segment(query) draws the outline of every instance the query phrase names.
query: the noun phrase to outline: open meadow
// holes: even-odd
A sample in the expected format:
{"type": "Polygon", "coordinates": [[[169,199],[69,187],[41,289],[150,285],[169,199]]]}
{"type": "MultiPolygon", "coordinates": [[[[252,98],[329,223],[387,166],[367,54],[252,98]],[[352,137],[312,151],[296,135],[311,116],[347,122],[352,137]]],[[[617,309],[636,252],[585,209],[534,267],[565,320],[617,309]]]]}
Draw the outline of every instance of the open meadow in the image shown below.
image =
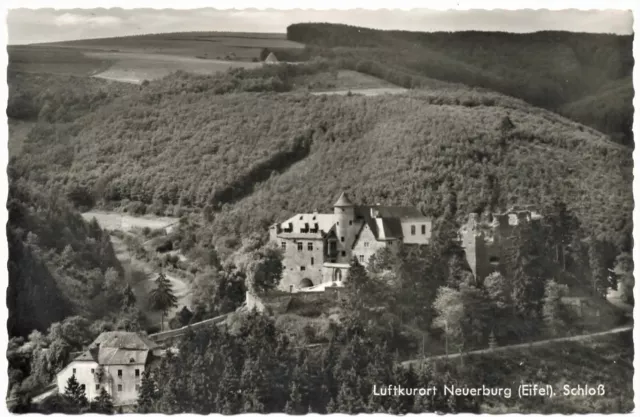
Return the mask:
{"type": "Polygon", "coordinates": [[[20,72],[63,75],[92,76],[115,81],[134,83],[160,78],[176,71],[183,71],[200,74],[213,74],[233,68],[254,68],[260,65],[260,53],[266,48],[273,50],[284,49],[293,50],[305,48],[303,44],[286,40],[285,34],[193,32],[82,40],[76,41],[27,45],[13,45],[8,47],[10,72],[20,72]]]}

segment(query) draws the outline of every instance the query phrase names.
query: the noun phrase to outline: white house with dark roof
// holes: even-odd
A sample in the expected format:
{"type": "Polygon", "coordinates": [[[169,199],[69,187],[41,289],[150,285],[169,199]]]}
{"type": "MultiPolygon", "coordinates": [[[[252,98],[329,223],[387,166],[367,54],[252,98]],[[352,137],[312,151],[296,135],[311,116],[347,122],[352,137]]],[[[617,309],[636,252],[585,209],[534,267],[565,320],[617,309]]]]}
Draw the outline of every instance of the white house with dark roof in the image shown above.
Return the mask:
{"type": "Polygon", "coordinates": [[[137,401],[142,374],[149,366],[153,366],[159,359],[164,351],[159,346],[142,334],[120,331],[102,333],[89,347],[86,351],[76,357],[64,368],[57,375],[57,381],[58,391],[63,394],[69,378],[75,374],[79,384],[84,385],[88,401],[98,396],[102,386],[112,396],[114,405],[131,405],[137,401]]]}
{"type": "Polygon", "coordinates": [[[330,214],[313,212],[297,214],[286,221],[272,226],[270,230],[270,240],[276,243],[283,251],[283,277],[280,284],[280,289],[289,292],[322,290],[327,286],[340,286],[346,277],[351,259],[355,256],[362,265],[367,265],[371,256],[378,250],[386,246],[394,248],[406,244],[428,244],[431,238],[432,220],[424,215],[415,207],[392,206],[358,206],[353,204],[344,192],[334,204],[334,212],[330,214]]]}

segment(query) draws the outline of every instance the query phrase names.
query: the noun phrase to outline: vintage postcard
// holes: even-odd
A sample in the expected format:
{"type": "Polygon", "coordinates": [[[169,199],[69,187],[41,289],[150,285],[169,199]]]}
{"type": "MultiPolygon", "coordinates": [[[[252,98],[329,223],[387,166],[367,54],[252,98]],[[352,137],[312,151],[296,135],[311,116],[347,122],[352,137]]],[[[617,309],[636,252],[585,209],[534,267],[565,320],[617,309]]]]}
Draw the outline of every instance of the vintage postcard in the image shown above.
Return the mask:
{"type": "Polygon", "coordinates": [[[522,413],[547,414],[628,413],[634,411],[633,106],[633,10],[619,9],[413,9],[287,10],[283,9],[13,8],[7,12],[8,252],[6,407],[13,413],[297,414],[522,413]]]}

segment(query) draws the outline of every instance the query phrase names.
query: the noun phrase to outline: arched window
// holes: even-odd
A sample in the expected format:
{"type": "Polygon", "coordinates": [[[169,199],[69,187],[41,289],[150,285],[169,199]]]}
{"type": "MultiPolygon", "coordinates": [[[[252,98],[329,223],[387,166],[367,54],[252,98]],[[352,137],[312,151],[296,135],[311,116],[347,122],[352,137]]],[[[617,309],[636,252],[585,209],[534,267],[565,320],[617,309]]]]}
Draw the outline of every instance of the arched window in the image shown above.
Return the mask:
{"type": "Polygon", "coordinates": [[[342,281],[342,273],[341,269],[336,269],[334,270],[333,281],[342,281]]]}

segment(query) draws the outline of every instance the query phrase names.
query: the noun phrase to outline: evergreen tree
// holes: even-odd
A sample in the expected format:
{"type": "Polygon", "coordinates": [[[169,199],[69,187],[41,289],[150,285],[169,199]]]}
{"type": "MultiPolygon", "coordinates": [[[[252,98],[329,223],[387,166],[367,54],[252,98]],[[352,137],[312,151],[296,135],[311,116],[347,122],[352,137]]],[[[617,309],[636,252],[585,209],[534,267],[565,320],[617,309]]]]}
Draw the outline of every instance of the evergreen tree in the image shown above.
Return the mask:
{"type": "Polygon", "coordinates": [[[301,415],[305,413],[305,409],[302,403],[302,397],[297,383],[293,382],[290,389],[289,398],[286,403],[284,410],[285,414],[296,415],[301,415]]]}
{"type": "Polygon", "coordinates": [[[135,295],[130,285],[128,283],[123,290],[122,299],[122,306],[124,310],[128,310],[134,307],[135,307],[137,300],[135,295]]]}
{"type": "Polygon", "coordinates": [[[562,303],[561,298],[567,293],[568,289],[566,285],[558,285],[555,281],[551,280],[546,284],[543,308],[543,317],[546,328],[551,336],[556,336],[561,334],[567,328],[568,322],[567,312],[564,304],[562,303]]]}
{"type": "Polygon", "coordinates": [[[99,394],[91,403],[91,411],[100,414],[114,414],[114,407],[113,402],[111,396],[107,392],[104,387],[101,387],[99,394]]]}
{"type": "Polygon", "coordinates": [[[172,284],[163,273],[160,273],[158,277],[155,281],[156,287],[150,292],[149,297],[150,302],[154,309],[161,311],[161,331],[164,327],[164,319],[169,309],[177,306],[177,298],[174,294],[172,284]]]}
{"type": "Polygon", "coordinates": [[[137,413],[150,413],[156,411],[155,406],[155,402],[157,398],[156,388],[156,384],[149,370],[145,370],[142,375],[139,394],[138,395],[136,410],[137,413]]]}
{"type": "Polygon", "coordinates": [[[67,381],[67,384],[65,388],[64,397],[75,410],[79,413],[87,404],[87,399],[84,385],[80,385],[77,380],[74,373],[67,381]]]}
{"type": "Polygon", "coordinates": [[[603,298],[606,297],[609,286],[609,280],[608,278],[609,274],[604,260],[603,251],[603,243],[593,237],[589,243],[588,252],[592,283],[592,289],[594,293],[603,298]]]}

